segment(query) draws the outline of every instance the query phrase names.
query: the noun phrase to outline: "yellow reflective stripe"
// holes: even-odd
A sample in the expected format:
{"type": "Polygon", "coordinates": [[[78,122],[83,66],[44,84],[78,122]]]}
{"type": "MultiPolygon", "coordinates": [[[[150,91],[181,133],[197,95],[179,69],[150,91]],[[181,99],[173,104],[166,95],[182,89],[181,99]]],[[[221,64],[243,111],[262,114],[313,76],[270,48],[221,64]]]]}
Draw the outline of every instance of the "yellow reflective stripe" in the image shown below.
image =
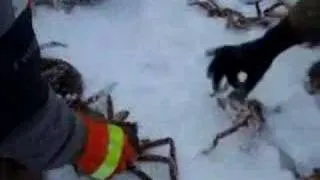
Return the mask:
{"type": "Polygon", "coordinates": [[[119,127],[114,125],[108,125],[109,136],[109,140],[107,156],[105,158],[103,162],[100,166],[91,176],[97,179],[99,179],[103,180],[110,176],[113,173],[117,167],[119,163],[121,156],[124,143],[124,134],[123,130],[119,127]]]}

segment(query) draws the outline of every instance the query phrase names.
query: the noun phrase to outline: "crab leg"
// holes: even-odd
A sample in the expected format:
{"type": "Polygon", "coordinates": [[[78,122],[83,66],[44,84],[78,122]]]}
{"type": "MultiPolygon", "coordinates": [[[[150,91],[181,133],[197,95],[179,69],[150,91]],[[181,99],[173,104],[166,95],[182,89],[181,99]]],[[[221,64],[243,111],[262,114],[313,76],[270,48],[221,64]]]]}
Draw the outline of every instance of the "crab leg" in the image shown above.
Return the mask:
{"type": "Polygon", "coordinates": [[[227,20],[226,27],[228,28],[245,29],[247,28],[247,21],[245,16],[241,13],[235,10],[229,8],[225,8],[223,11],[226,15],[227,20]]]}
{"type": "Polygon", "coordinates": [[[136,167],[132,167],[134,168],[130,168],[129,171],[130,172],[137,176],[138,177],[142,180],[152,180],[152,178],[144,172],[136,167]]]}
{"type": "Polygon", "coordinates": [[[108,94],[106,98],[106,102],[107,108],[106,107],[107,113],[107,118],[109,121],[124,122],[128,117],[130,113],[130,112],[126,110],[122,110],[116,113],[114,113],[114,107],[112,98],[110,94],[108,94]]]}
{"type": "Polygon", "coordinates": [[[257,17],[260,18],[262,17],[262,12],[260,6],[260,1],[256,1],[258,2],[255,2],[255,6],[257,14],[257,17]]]}
{"type": "Polygon", "coordinates": [[[212,5],[206,1],[196,1],[192,2],[189,2],[188,5],[191,6],[197,5],[204,9],[205,10],[209,11],[215,8],[213,7],[212,6],[212,5]]]}
{"type": "Polygon", "coordinates": [[[177,170],[176,163],[173,159],[166,157],[158,155],[151,155],[147,154],[149,155],[145,155],[138,157],[138,161],[147,162],[158,162],[166,164],[168,164],[170,173],[170,179],[173,180],[177,180],[177,170]]]}
{"type": "Polygon", "coordinates": [[[144,155],[140,156],[138,160],[141,161],[145,161],[162,162],[168,164],[170,169],[170,176],[172,180],[176,180],[178,171],[176,153],[176,148],[173,139],[169,137],[161,139],[159,139],[154,141],[146,140],[142,141],[142,145],[140,147],[140,152],[142,152],[142,154],[147,150],[151,148],[157,147],[168,144],[170,148],[169,150],[170,156],[170,158],[157,155],[144,155]]]}
{"type": "Polygon", "coordinates": [[[160,139],[153,141],[145,141],[145,143],[140,146],[141,153],[142,152],[144,152],[149,149],[152,148],[168,144],[170,148],[170,156],[175,162],[176,160],[176,149],[173,139],[169,137],[161,139],[160,139]]]}
{"type": "Polygon", "coordinates": [[[232,28],[242,29],[246,28],[246,25],[244,23],[246,22],[246,18],[241,12],[234,10],[230,8],[222,8],[218,3],[213,0],[208,0],[212,6],[213,6],[215,7],[214,11],[216,11],[216,15],[217,13],[219,17],[226,17],[227,19],[227,25],[226,23],[227,28],[234,27],[232,28]]]}
{"type": "Polygon", "coordinates": [[[67,48],[68,46],[69,45],[56,41],[49,41],[51,42],[44,43],[39,45],[40,50],[43,50],[49,48],[60,47],[67,48]]]}
{"type": "Polygon", "coordinates": [[[292,6],[293,5],[286,0],[277,0],[284,5],[287,9],[290,9],[292,6]]]}
{"type": "Polygon", "coordinates": [[[107,109],[107,119],[109,120],[113,120],[114,116],[114,111],[113,102],[112,98],[110,94],[108,94],[107,97],[106,101],[107,109]]]}
{"type": "Polygon", "coordinates": [[[286,15],[282,13],[275,13],[274,10],[279,7],[281,6],[285,6],[286,5],[282,2],[278,2],[272,5],[268,8],[265,9],[263,13],[264,13],[265,16],[277,18],[281,18],[286,15]]]}
{"type": "Polygon", "coordinates": [[[220,17],[222,16],[222,12],[220,7],[215,3],[210,1],[198,1],[200,0],[188,3],[189,6],[197,5],[201,7],[203,9],[207,11],[207,15],[210,17],[212,17],[216,16],[220,17]]]}
{"type": "Polygon", "coordinates": [[[215,138],[214,138],[210,147],[202,151],[203,154],[207,155],[218,145],[219,141],[220,140],[224,138],[229,135],[233,134],[233,133],[238,131],[241,127],[244,127],[248,125],[248,124],[247,120],[243,120],[245,121],[241,121],[241,122],[236,124],[222,132],[217,134],[215,138]]]}
{"type": "Polygon", "coordinates": [[[86,99],[83,103],[87,105],[94,103],[103,96],[104,96],[104,92],[105,91],[101,90],[99,91],[95,94],[86,99]]]}

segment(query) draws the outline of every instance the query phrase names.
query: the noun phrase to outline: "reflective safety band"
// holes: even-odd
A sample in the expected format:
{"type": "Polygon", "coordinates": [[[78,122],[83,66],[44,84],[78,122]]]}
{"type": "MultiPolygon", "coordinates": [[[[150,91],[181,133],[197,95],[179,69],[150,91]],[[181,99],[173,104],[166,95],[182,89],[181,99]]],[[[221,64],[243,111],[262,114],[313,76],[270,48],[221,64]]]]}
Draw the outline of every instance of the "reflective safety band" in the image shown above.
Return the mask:
{"type": "Polygon", "coordinates": [[[109,138],[109,142],[105,158],[99,168],[93,173],[90,176],[97,179],[103,180],[111,176],[116,169],[119,163],[123,149],[124,143],[124,134],[123,130],[119,127],[114,125],[108,125],[109,138]]]}

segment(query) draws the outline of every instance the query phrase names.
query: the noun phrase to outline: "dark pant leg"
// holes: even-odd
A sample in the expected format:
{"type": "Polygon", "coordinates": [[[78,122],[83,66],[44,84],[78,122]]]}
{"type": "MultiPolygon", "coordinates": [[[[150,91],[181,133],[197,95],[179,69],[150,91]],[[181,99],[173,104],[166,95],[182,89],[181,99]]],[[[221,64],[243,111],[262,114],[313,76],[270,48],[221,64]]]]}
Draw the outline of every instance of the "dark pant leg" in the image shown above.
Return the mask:
{"type": "Polygon", "coordinates": [[[40,53],[37,40],[32,25],[32,18],[31,9],[26,8],[16,20],[8,31],[4,35],[0,37],[0,96],[1,101],[0,106],[0,142],[16,127],[22,122],[30,120],[33,114],[45,103],[48,98],[48,85],[41,79],[40,72],[40,53]]]}

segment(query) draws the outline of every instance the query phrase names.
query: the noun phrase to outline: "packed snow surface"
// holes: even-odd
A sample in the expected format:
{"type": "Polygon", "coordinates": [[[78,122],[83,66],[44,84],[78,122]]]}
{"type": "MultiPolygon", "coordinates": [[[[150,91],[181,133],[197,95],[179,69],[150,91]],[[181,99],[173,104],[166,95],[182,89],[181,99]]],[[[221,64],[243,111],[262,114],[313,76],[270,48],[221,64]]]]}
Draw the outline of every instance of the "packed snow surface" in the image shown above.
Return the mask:
{"type": "MultiPolygon", "coordinates": [[[[225,20],[208,18],[198,7],[189,7],[185,0],[108,0],[99,5],[90,7],[78,6],[69,14],[46,7],[38,7],[34,20],[34,25],[40,44],[53,40],[68,44],[68,48],[57,48],[45,50],[42,55],[64,58],[73,64],[84,75],[87,96],[114,82],[118,84],[112,93],[114,98],[116,109],[127,109],[131,111],[130,120],[139,122],[140,128],[140,136],[153,139],[169,136],[174,139],[177,147],[180,180],[232,180],[236,179],[251,180],[289,180],[293,178],[289,170],[282,168],[278,148],[279,147],[291,156],[300,172],[308,174],[313,167],[320,165],[320,129],[319,110],[313,98],[307,95],[302,88],[302,81],[311,62],[318,60],[319,52],[301,47],[295,47],[281,54],[251,96],[258,98],[269,106],[282,105],[282,114],[270,115],[267,119],[271,132],[267,138],[256,138],[247,136],[245,130],[222,140],[221,144],[209,156],[199,153],[211,143],[213,136],[231,125],[230,119],[217,107],[215,100],[209,97],[211,90],[210,82],[206,77],[206,68],[211,59],[203,56],[206,49],[226,44],[237,44],[261,36],[265,30],[257,29],[240,32],[225,29],[225,20]]],[[[157,164],[146,164],[141,166],[155,179],[168,180],[168,170],[166,166],[157,164]]],[[[72,171],[59,169],[51,172],[48,179],[74,179],[72,171]]],[[[254,13],[254,8],[235,0],[227,0],[222,2],[246,13],[254,13]]],[[[135,179],[133,175],[123,174],[114,179],[135,179]]],[[[164,148],[155,152],[166,155],[168,151],[164,148]]]]}

